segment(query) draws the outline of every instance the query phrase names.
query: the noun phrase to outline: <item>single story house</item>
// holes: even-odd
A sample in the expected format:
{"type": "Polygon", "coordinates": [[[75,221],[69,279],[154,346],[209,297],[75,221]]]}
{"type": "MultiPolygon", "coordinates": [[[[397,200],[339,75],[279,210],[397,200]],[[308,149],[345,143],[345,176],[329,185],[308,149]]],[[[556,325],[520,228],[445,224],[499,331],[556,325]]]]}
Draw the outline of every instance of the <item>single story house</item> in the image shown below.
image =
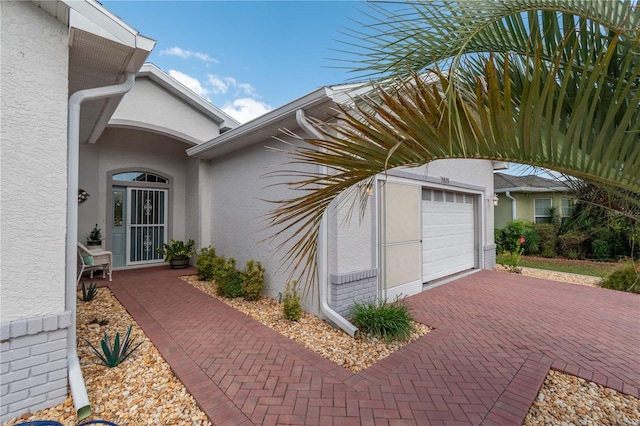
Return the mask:
{"type": "Polygon", "coordinates": [[[495,219],[495,228],[502,228],[510,221],[518,219],[530,221],[534,223],[552,223],[551,207],[562,217],[570,216],[574,198],[569,195],[569,188],[556,180],[535,175],[518,176],[497,172],[494,175],[494,186],[497,197],[497,204],[494,211],[495,219]]]}
{"type": "MultiPolygon", "coordinates": [[[[194,239],[199,247],[214,246],[219,254],[235,258],[241,267],[249,258],[262,262],[267,271],[267,296],[277,297],[291,276],[274,246],[297,237],[293,229],[273,240],[263,218],[274,206],[263,200],[280,200],[295,194],[267,173],[291,168],[286,155],[265,147],[280,148],[300,142],[283,134],[283,128],[305,137],[315,135],[308,118],[327,119],[336,103],[348,101],[353,86],[325,86],[243,125],[193,93],[153,65],[144,63],[156,42],[138,33],[95,1],[0,1],[2,98],[1,215],[0,385],[1,389],[0,421],[58,404],[66,399],[68,382],[80,419],[90,410],[75,348],[76,246],[97,223],[104,233],[103,248],[113,252],[116,269],[164,265],[155,248],[172,239],[194,239]],[[91,194],[85,203],[78,204],[79,187],[91,194]]],[[[317,296],[304,300],[304,307],[354,334],[355,329],[346,319],[351,303],[374,297],[392,298],[421,292],[424,286],[462,272],[494,267],[493,215],[494,171],[505,166],[488,160],[439,160],[418,168],[393,170],[376,176],[367,209],[349,222],[345,199],[334,202],[322,220],[318,254],[317,296]]]]}

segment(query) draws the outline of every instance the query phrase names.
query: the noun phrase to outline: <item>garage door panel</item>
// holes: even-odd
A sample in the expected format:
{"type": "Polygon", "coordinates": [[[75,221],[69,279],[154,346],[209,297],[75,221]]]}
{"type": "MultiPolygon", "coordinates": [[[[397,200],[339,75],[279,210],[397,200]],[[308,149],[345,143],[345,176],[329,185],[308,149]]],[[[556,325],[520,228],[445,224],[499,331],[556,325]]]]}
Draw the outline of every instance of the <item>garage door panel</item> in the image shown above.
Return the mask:
{"type": "Polygon", "coordinates": [[[471,195],[458,193],[447,197],[445,192],[444,200],[454,200],[454,202],[425,200],[422,203],[422,247],[423,281],[427,282],[441,277],[473,268],[475,264],[475,211],[471,195]]]}

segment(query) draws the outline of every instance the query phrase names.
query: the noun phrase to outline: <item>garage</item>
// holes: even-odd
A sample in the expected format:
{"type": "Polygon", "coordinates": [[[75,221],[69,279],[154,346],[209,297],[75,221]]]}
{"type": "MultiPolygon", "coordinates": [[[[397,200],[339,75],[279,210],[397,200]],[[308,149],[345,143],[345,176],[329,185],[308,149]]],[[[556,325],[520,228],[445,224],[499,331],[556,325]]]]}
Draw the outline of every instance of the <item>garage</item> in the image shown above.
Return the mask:
{"type": "Polygon", "coordinates": [[[446,276],[470,269],[475,268],[476,240],[476,225],[474,203],[474,195],[466,193],[423,188],[422,193],[422,272],[423,282],[428,282],[446,276]]]}

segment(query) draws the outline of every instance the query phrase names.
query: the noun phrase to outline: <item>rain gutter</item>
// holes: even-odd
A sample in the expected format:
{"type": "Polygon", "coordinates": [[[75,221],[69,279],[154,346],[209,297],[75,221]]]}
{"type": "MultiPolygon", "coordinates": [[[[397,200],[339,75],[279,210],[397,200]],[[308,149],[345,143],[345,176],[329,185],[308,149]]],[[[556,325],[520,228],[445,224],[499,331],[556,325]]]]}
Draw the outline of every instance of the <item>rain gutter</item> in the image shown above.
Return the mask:
{"type": "Polygon", "coordinates": [[[86,418],[92,413],[77,353],[76,332],[77,267],[78,213],[77,191],[79,184],[79,160],[80,116],[81,104],[85,101],[111,97],[126,93],[132,89],[135,79],[135,73],[126,73],[125,81],[120,84],[102,87],[80,90],[70,96],[68,104],[68,144],[67,167],[68,184],[67,191],[67,220],[65,301],[66,309],[71,311],[71,322],[67,334],[68,370],[69,384],[77,416],[79,420],[86,418]]]}
{"type": "Polygon", "coordinates": [[[511,196],[510,191],[506,191],[505,194],[506,196],[512,200],[512,220],[516,220],[516,200],[515,198],[511,196]]]}
{"type": "MultiPolygon", "coordinates": [[[[344,331],[353,337],[358,333],[358,329],[352,324],[329,306],[328,301],[329,294],[328,269],[328,237],[327,212],[325,211],[321,219],[319,226],[317,254],[320,307],[321,312],[335,324],[339,326],[344,331]]],[[[299,126],[311,136],[319,139],[323,139],[322,135],[315,130],[307,121],[304,110],[296,109],[296,120],[299,126]]],[[[320,166],[321,173],[326,174],[328,170],[326,166],[320,166]]]]}

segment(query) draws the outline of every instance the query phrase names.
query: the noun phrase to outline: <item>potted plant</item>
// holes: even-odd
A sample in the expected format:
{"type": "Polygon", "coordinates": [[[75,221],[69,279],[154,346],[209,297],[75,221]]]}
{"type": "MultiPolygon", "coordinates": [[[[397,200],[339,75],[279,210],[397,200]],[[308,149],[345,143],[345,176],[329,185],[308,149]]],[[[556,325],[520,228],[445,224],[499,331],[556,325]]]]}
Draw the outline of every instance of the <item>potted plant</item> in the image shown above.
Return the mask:
{"type": "Polygon", "coordinates": [[[157,248],[157,252],[165,256],[165,262],[169,262],[172,269],[181,269],[189,266],[189,261],[192,255],[196,254],[194,247],[195,242],[191,239],[186,242],[172,239],[170,244],[165,243],[162,248],[157,248]]]}
{"type": "Polygon", "coordinates": [[[95,225],[95,226],[90,232],[87,238],[87,246],[101,246],[103,237],[102,236],[102,232],[100,228],[99,229],[98,224],[95,225]]]}

